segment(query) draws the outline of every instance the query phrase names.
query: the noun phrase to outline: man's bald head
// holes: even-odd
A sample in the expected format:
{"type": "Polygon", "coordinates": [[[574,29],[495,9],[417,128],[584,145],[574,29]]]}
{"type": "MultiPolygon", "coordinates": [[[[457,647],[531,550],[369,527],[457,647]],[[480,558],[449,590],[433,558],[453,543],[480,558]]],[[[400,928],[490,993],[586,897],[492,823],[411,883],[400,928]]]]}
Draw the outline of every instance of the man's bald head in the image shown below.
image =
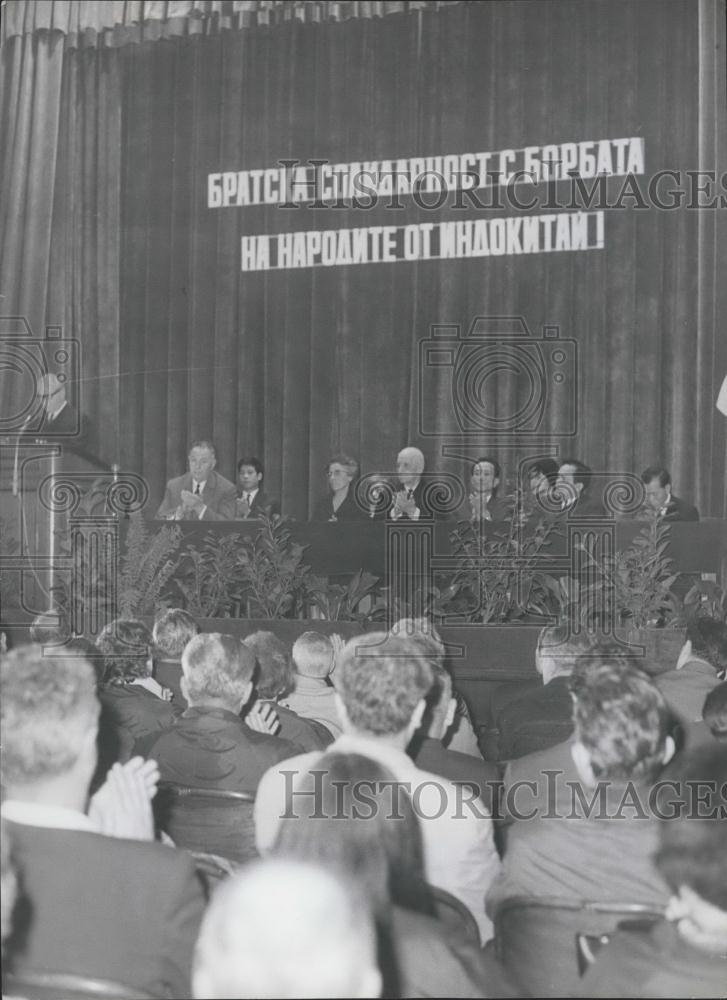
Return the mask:
{"type": "Polygon", "coordinates": [[[224,884],[216,893],[203,920],[197,944],[193,976],[194,996],[214,1000],[230,997],[247,998],[351,998],[380,996],[381,980],[376,957],[376,936],[373,921],[364,899],[355,890],[326,871],[309,864],[280,859],[254,863],[224,884]]]}
{"type": "Polygon", "coordinates": [[[409,446],[401,450],[397,456],[397,473],[401,483],[405,486],[414,485],[424,471],[425,465],[425,459],[423,453],[417,448],[409,446]]]}

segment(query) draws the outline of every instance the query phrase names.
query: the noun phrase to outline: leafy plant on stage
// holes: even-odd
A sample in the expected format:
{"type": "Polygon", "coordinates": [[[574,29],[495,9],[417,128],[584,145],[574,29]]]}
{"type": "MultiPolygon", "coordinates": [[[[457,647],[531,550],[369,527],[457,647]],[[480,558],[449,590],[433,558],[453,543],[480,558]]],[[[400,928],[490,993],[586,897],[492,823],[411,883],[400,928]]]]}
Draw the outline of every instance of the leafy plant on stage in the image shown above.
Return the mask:
{"type": "Polygon", "coordinates": [[[8,570],[4,560],[17,555],[20,548],[19,542],[15,538],[8,534],[6,520],[0,516],[0,608],[5,609],[4,619],[8,621],[7,610],[10,606],[20,608],[20,578],[21,574],[19,570],[13,572],[8,570]],[[15,587],[12,581],[15,576],[15,587]]]}
{"type": "Polygon", "coordinates": [[[219,535],[211,531],[206,534],[200,547],[190,544],[183,551],[174,581],[183,596],[183,603],[187,611],[196,618],[217,617],[229,617],[239,612],[240,597],[243,585],[243,542],[240,533],[219,535]]]}
{"type": "Polygon", "coordinates": [[[306,596],[309,590],[311,573],[309,567],[302,561],[306,546],[292,540],[287,517],[261,515],[260,520],[260,529],[254,537],[247,537],[242,540],[239,562],[242,607],[248,617],[273,618],[296,617],[305,607],[306,596]]]}
{"type": "Polygon", "coordinates": [[[646,527],[637,535],[626,549],[606,555],[597,554],[593,547],[581,546],[587,558],[586,570],[591,578],[582,591],[582,617],[605,616],[607,622],[616,626],[625,625],[630,628],[641,629],[676,625],[681,622],[682,604],[672,590],[678,574],[672,572],[672,560],[668,553],[671,527],[660,518],[652,517],[646,527]]]}
{"type": "Polygon", "coordinates": [[[129,516],[124,552],[120,560],[118,607],[118,617],[137,617],[155,614],[160,607],[168,603],[170,581],[180,562],[179,550],[182,538],[181,526],[174,522],[166,523],[157,533],[151,533],[140,512],[129,516]]]}
{"type": "Polygon", "coordinates": [[[468,522],[459,524],[450,536],[457,568],[433,607],[436,615],[466,622],[502,623],[532,616],[551,618],[558,608],[553,592],[553,577],[546,571],[548,550],[557,527],[553,522],[525,523],[519,513],[520,505],[515,503],[510,520],[505,523],[504,531],[488,535],[489,525],[481,527],[468,522]]]}
{"type": "Polygon", "coordinates": [[[371,595],[380,578],[360,569],[347,584],[331,583],[326,579],[310,575],[307,584],[307,594],[309,601],[318,609],[325,620],[334,621],[357,621],[362,622],[371,620],[372,611],[364,613],[358,610],[364,598],[371,595]]]}

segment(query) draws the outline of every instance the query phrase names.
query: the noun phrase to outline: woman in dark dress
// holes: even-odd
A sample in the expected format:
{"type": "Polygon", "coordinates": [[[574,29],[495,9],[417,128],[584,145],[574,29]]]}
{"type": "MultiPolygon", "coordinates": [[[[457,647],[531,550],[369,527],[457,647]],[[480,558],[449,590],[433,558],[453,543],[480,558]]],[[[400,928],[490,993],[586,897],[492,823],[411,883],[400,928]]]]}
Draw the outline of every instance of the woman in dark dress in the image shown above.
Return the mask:
{"type": "Polygon", "coordinates": [[[330,493],[327,497],[320,499],[315,507],[312,521],[348,521],[365,519],[368,515],[356,502],[355,487],[359,472],[359,463],[348,455],[340,454],[330,460],[327,467],[327,474],[330,493]]]}

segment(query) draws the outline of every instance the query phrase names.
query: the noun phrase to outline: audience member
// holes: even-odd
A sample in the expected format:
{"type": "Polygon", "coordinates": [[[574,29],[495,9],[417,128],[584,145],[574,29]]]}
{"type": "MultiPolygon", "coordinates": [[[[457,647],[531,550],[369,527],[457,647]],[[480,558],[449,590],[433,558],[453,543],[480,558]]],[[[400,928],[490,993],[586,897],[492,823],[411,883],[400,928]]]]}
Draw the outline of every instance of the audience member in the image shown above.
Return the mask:
{"type": "Polygon", "coordinates": [[[706,696],[718,685],[727,668],[727,625],[710,617],[699,617],[691,620],[687,628],[687,636],[674,669],[659,674],[653,681],[680,722],[687,725],[702,721],[702,712],[706,696]]]}
{"type": "Polygon", "coordinates": [[[727,680],[723,682],[709,692],[705,700],[703,710],[703,719],[713,738],[719,741],[727,741],[727,680]]]}
{"type": "Polygon", "coordinates": [[[181,689],[182,670],[181,665],[181,656],[188,642],[198,634],[200,630],[195,620],[186,610],[171,608],[159,614],[155,620],[152,635],[156,653],[162,655],[155,655],[155,665],[154,674],[159,683],[173,692],[173,703],[181,709],[186,708],[186,700],[181,689]]]}
{"type": "Polygon", "coordinates": [[[335,665],[334,645],[329,637],[319,632],[307,631],[297,638],[292,649],[292,661],[295,671],[293,690],[281,698],[280,705],[295,712],[300,717],[312,720],[326,727],[334,737],[341,735],[342,729],[336,706],[334,689],[328,680],[335,665]]]}
{"type": "MultiPolygon", "coordinates": [[[[456,689],[453,682],[452,694],[456,703],[454,719],[442,738],[443,746],[450,750],[469,755],[481,760],[482,756],[475,733],[472,718],[465,699],[456,689]]],[[[445,645],[434,624],[428,618],[401,618],[392,626],[391,635],[403,634],[421,642],[424,647],[423,654],[429,658],[433,667],[437,665],[445,669],[445,645]]]]}
{"type": "Polygon", "coordinates": [[[179,711],[171,702],[172,692],[162,687],[153,679],[152,636],[144,622],[133,619],[118,619],[102,629],[96,644],[103,656],[103,676],[100,698],[104,711],[103,725],[100,734],[100,754],[102,762],[108,765],[115,760],[128,760],[137,750],[138,742],[151,734],[169,728],[179,711]]]}
{"type": "Polygon", "coordinates": [[[240,458],[237,467],[238,487],[235,505],[235,519],[253,519],[263,515],[272,516],[280,513],[280,504],[263,490],[262,484],[264,469],[262,462],[254,456],[240,458]]]}
{"type": "Polygon", "coordinates": [[[11,652],[0,664],[4,796],[1,812],[9,830],[22,887],[23,903],[16,911],[13,937],[8,941],[6,959],[14,972],[57,972],[110,980],[156,996],[189,996],[191,953],[205,903],[191,858],[168,847],[141,841],[154,835],[149,797],[156,787],[157,769],[136,759],[124,766],[116,765],[86,813],[89,785],[96,766],[96,742],[99,708],[92,666],[78,655],[45,656],[40,646],[30,645],[11,652]]]}
{"type": "Polygon", "coordinates": [[[554,492],[555,499],[560,501],[561,508],[560,515],[575,519],[584,518],[602,518],[605,514],[603,504],[597,496],[593,495],[592,486],[593,472],[584,462],[574,458],[566,458],[560,464],[554,492]]]}
{"type": "Polygon", "coordinates": [[[368,517],[369,512],[360,506],[357,500],[355,491],[359,473],[359,464],[356,459],[344,454],[339,454],[329,461],[327,468],[329,495],[318,500],[312,516],[312,521],[351,521],[362,520],[368,517]]]}
{"type": "Polygon", "coordinates": [[[498,497],[498,489],[500,484],[501,470],[500,464],[495,458],[488,456],[478,458],[472,465],[470,472],[470,487],[465,510],[465,518],[477,526],[484,521],[504,521],[509,520],[510,512],[506,501],[498,497]]]}
{"type": "Polygon", "coordinates": [[[317,781],[313,798],[293,802],[290,813],[282,819],[274,849],[276,854],[325,865],[332,873],[352,879],[359,887],[375,917],[379,936],[378,962],[383,978],[384,997],[482,997],[486,980],[482,958],[475,943],[467,943],[461,928],[453,930],[437,918],[433,895],[424,878],[423,848],[418,818],[406,788],[398,782],[391,771],[371,759],[355,754],[327,753],[320,760],[316,768],[317,781]]]}
{"type": "Polygon", "coordinates": [[[59,610],[51,607],[49,610],[35,617],[29,629],[31,643],[46,645],[62,645],[70,639],[71,633],[59,610]]]}
{"type": "Polygon", "coordinates": [[[331,873],[326,862],[316,866],[292,860],[269,860],[248,866],[217,891],[204,918],[196,950],[193,975],[194,995],[201,1000],[226,1000],[231,997],[243,998],[368,998],[381,996],[381,977],[376,960],[376,932],[362,889],[331,873]]]}
{"type": "MultiPolygon", "coordinates": [[[[490,816],[479,804],[448,780],[418,769],[405,751],[425,712],[427,695],[433,683],[433,673],[419,642],[411,638],[374,633],[348,641],[336,669],[337,704],[344,734],[334,743],[330,751],[362,754],[389,768],[399,781],[410,781],[414,803],[422,822],[427,881],[454,894],[470,908],[477,920],[483,942],[492,936],[492,927],[484,912],[482,899],[499,866],[490,816]]],[[[261,853],[269,849],[274,841],[281,815],[292,792],[309,787],[313,780],[311,773],[320,761],[320,754],[312,753],[286,761],[284,767],[273,767],[261,781],[255,806],[256,841],[261,853]]]]}
{"type": "Polygon", "coordinates": [[[187,644],[182,655],[182,689],[189,706],[170,728],[155,739],[149,739],[143,747],[147,756],[157,761],[163,780],[189,786],[254,792],[261,777],[270,766],[297,753],[301,748],[267,732],[257,731],[240,718],[240,712],[252,696],[255,661],[252,651],[235,637],[216,633],[203,633],[196,636],[187,644]]]}
{"type": "Polygon", "coordinates": [[[293,665],[289,649],[286,644],[271,632],[258,631],[245,638],[244,643],[254,654],[257,664],[255,687],[263,708],[268,704],[272,709],[279,725],[277,732],[281,738],[297,744],[298,748],[307,751],[322,750],[332,742],[333,734],[325,725],[309,718],[303,718],[290,708],[284,706],[281,702],[294,688],[295,682],[293,665]]]}
{"type": "Polygon", "coordinates": [[[433,665],[434,682],[427,699],[427,709],[424,715],[421,728],[415,735],[408,750],[418,768],[447,778],[454,783],[465,783],[477,790],[476,794],[483,802],[488,813],[492,814],[493,804],[497,800],[500,783],[500,773],[497,766],[478,757],[446,748],[442,741],[454,720],[457,704],[453,694],[452,679],[443,666],[435,661],[433,665]]]}
{"type": "Polygon", "coordinates": [[[670,716],[659,690],[629,660],[609,655],[596,657],[591,653],[579,659],[572,677],[574,737],[570,748],[579,782],[556,781],[552,773],[529,774],[527,783],[506,789],[507,810],[516,820],[508,832],[502,875],[488,895],[488,912],[493,913],[498,902],[512,895],[555,896],[598,901],[631,901],[658,905],[666,903],[666,888],[650,860],[656,841],[657,825],[649,810],[649,790],[675,749],[669,732],[670,716]],[[542,811],[542,785],[546,786],[547,809],[542,811]]]}
{"type": "Polygon", "coordinates": [[[569,680],[578,657],[586,653],[593,644],[593,638],[583,629],[576,631],[567,624],[543,627],[538,637],[535,655],[535,667],[543,682],[537,687],[527,686],[519,696],[516,684],[509,685],[506,691],[495,691],[494,700],[499,707],[494,722],[499,734],[499,758],[506,759],[523,756],[522,746],[535,739],[542,742],[541,750],[546,748],[549,735],[545,727],[552,729],[551,746],[561,741],[569,734],[563,730],[572,729],[572,700],[569,687],[569,680]]]}
{"type": "Polygon", "coordinates": [[[645,486],[645,510],[662,518],[666,521],[699,521],[699,513],[697,508],[672,494],[671,476],[668,470],[662,466],[652,465],[642,472],[641,479],[645,486]]]}
{"type": "Polygon", "coordinates": [[[217,456],[214,444],[202,439],[193,443],[188,454],[189,472],[168,481],[164,497],[155,516],[160,519],[177,520],[232,520],[235,515],[236,486],[215,471],[217,456]]]}
{"type": "Polygon", "coordinates": [[[655,865],[670,888],[672,895],[666,911],[666,920],[639,931],[625,929],[615,934],[583,978],[581,996],[588,997],[670,998],[674,997],[723,998],[727,990],[727,844],[724,827],[727,814],[727,747],[702,747],[684,756],[668,776],[676,792],[675,808],[660,823],[658,848],[655,855],[655,865]]]}

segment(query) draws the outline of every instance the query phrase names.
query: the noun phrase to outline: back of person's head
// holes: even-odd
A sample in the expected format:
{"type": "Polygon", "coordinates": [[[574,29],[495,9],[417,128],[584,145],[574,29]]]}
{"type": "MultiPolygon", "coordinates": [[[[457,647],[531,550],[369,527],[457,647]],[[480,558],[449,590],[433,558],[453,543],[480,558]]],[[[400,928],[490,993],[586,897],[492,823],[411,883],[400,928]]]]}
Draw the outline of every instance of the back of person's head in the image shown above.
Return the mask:
{"type": "Polygon", "coordinates": [[[398,620],[392,627],[391,636],[406,636],[421,644],[423,654],[437,666],[443,667],[445,656],[445,645],[434,623],[426,617],[405,617],[398,620]]]}
{"type": "Polygon", "coordinates": [[[237,637],[218,633],[202,633],[195,636],[185,647],[181,662],[183,674],[181,686],[187,700],[191,706],[203,706],[210,703],[220,704],[237,713],[250,694],[255,666],[255,656],[237,637]]]}
{"type": "Polygon", "coordinates": [[[719,741],[727,741],[727,681],[723,681],[709,692],[705,700],[702,713],[704,721],[714,738],[719,741]]]}
{"type": "Polygon", "coordinates": [[[194,618],[185,609],[171,608],[158,615],[155,621],[152,634],[154,643],[158,650],[166,656],[174,658],[179,658],[188,642],[200,631],[194,618]]]}
{"type": "Polygon", "coordinates": [[[656,867],[675,895],[666,915],[675,921],[681,934],[694,945],[709,950],[713,948],[723,955],[727,944],[727,838],[725,834],[725,819],[727,815],[727,746],[707,745],[678,756],[668,770],[665,783],[675,790],[671,806],[663,810],[660,826],[660,841],[654,860],[656,867]]]}
{"type": "Polygon", "coordinates": [[[385,919],[391,902],[412,909],[430,913],[431,903],[425,882],[423,848],[419,823],[406,787],[383,765],[362,755],[330,752],[321,757],[314,769],[314,796],[298,796],[291,800],[291,813],[281,819],[274,848],[276,854],[325,864],[355,880],[369,896],[374,913],[385,919]]]}
{"type": "Polygon", "coordinates": [[[193,977],[194,995],[201,1000],[225,1000],[229,998],[351,998],[380,996],[381,979],[377,964],[375,927],[364,894],[322,865],[314,865],[292,860],[270,859],[249,865],[217,890],[202,922],[195,955],[193,977]]]}
{"type": "Polygon", "coordinates": [[[577,661],[570,684],[574,700],[573,712],[575,740],[588,754],[590,768],[596,781],[606,780],[652,782],[675,749],[670,734],[672,719],[661,693],[631,659],[611,654],[598,656],[588,653],[577,661]]]}
{"type": "Polygon", "coordinates": [[[57,609],[51,608],[49,610],[35,617],[29,629],[30,641],[37,644],[58,645],[62,644],[70,638],[70,632],[62,615],[57,609]]]}
{"type": "Polygon", "coordinates": [[[691,654],[709,662],[718,674],[723,675],[727,668],[727,624],[708,616],[692,618],[687,627],[687,639],[691,645],[691,654]]]}
{"type": "Polygon", "coordinates": [[[297,638],[292,649],[292,661],[297,673],[306,677],[323,679],[329,675],[333,665],[333,646],[329,637],[321,633],[313,631],[306,631],[297,638]]]}
{"type": "Polygon", "coordinates": [[[288,646],[270,631],[258,631],[244,638],[244,645],[252,651],[257,662],[258,671],[255,683],[258,696],[263,699],[275,700],[289,693],[294,688],[294,670],[288,646]]]}
{"type": "Polygon", "coordinates": [[[336,686],[345,715],[344,726],[347,721],[354,730],[374,736],[392,736],[417,727],[424,709],[424,700],[433,683],[433,670],[418,638],[401,635],[392,636],[382,632],[351,639],[343,649],[336,673],[336,686]]]}
{"type": "Polygon", "coordinates": [[[74,655],[48,656],[38,644],[20,647],[4,656],[0,664],[0,715],[2,722],[2,782],[6,792],[13,788],[40,785],[69,772],[78,765],[81,758],[89,780],[95,766],[95,739],[100,707],[96,694],[96,682],[93,668],[83,657],[74,655]]]}
{"type": "Polygon", "coordinates": [[[94,641],[84,636],[73,636],[69,642],[64,648],[64,654],[71,652],[80,655],[85,659],[93,666],[96,677],[97,684],[99,687],[103,684],[105,668],[105,658],[94,641]]]}
{"type": "Polygon", "coordinates": [[[535,664],[538,672],[542,675],[545,685],[558,676],[570,676],[579,657],[584,656],[599,645],[596,639],[583,628],[575,629],[570,622],[545,627],[539,633],[536,648],[535,664]]]}
{"type": "Polygon", "coordinates": [[[151,632],[141,620],[120,618],[106,625],[96,640],[97,647],[104,657],[104,684],[109,686],[126,685],[138,679],[150,676],[152,672],[151,650],[153,642],[151,632]]]}

